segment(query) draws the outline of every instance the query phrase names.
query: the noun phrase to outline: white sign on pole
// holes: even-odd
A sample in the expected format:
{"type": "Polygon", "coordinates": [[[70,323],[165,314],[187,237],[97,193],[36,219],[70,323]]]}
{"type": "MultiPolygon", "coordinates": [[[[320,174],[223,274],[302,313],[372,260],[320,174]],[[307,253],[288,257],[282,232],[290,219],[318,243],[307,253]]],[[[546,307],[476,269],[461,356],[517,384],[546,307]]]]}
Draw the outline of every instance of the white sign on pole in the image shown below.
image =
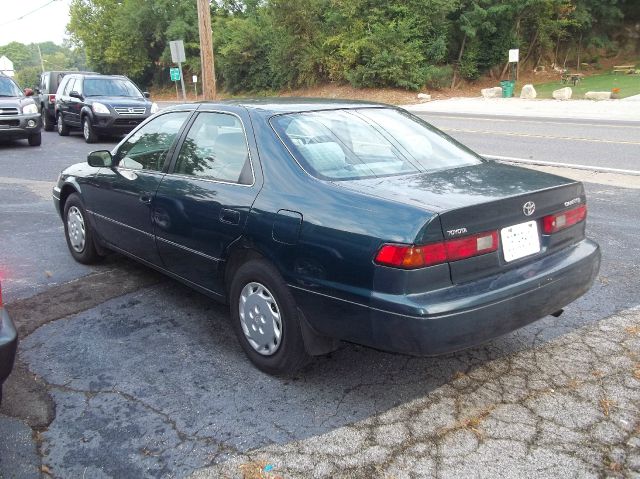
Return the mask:
{"type": "Polygon", "coordinates": [[[193,75],[192,77],[192,81],[193,83],[197,83],[198,82],[198,78],[197,75],[193,75]]]}
{"type": "Polygon", "coordinates": [[[172,60],[173,63],[182,63],[186,61],[185,51],[184,48],[184,44],[182,40],[170,41],[170,48],[172,60]]]}
{"type": "Polygon", "coordinates": [[[14,68],[13,63],[10,59],[3,55],[3,56],[0,57],[0,73],[10,77],[14,77],[14,68]]]}
{"type": "Polygon", "coordinates": [[[519,62],[519,49],[510,49],[509,52],[509,62],[512,63],[519,62]]]}

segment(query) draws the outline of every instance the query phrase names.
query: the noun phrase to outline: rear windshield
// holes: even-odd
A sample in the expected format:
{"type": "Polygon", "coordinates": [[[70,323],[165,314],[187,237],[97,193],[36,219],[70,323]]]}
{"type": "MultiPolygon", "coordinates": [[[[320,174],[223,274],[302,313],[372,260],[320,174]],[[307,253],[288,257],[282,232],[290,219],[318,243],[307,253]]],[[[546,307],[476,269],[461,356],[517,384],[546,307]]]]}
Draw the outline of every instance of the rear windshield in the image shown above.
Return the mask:
{"type": "Polygon", "coordinates": [[[478,156],[428,124],[406,112],[388,108],[362,108],[289,114],[273,117],[271,121],[273,126],[303,168],[311,174],[322,179],[337,180],[358,179],[425,172],[478,164],[483,162],[478,156]]]}
{"type": "Polygon", "coordinates": [[[85,96],[109,96],[132,97],[142,97],[142,95],[136,86],[131,81],[124,79],[110,79],[88,78],[84,80],[84,85],[83,87],[85,96]]]}
{"type": "Polygon", "coordinates": [[[19,97],[23,96],[23,93],[14,81],[7,77],[0,76],[0,97],[19,97]]]}

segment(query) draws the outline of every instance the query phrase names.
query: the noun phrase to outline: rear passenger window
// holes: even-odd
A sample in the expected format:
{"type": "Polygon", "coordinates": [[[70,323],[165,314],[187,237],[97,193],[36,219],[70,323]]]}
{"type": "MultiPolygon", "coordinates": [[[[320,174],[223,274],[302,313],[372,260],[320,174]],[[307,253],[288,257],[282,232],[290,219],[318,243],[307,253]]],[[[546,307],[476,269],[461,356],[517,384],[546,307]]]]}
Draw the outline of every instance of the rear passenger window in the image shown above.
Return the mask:
{"type": "Polygon", "coordinates": [[[233,183],[248,185],[253,184],[253,174],[244,130],[241,121],[235,116],[229,114],[204,112],[199,114],[190,129],[180,151],[174,173],[233,183]]]}

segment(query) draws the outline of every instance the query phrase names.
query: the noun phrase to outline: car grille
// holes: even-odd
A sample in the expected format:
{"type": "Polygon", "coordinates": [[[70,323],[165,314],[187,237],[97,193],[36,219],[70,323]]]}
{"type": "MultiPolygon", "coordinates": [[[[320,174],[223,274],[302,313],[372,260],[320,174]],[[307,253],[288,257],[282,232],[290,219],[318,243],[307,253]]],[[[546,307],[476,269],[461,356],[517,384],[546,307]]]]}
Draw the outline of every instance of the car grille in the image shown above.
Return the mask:
{"type": "Polygon", "coordinates": [[[18,109],[16,108],[0,108],[0,115],[18,115],[18,109]]]}
{"type": "Polygon", "coordinates": [[[134,108],[120,107],[116,107],[115,110],[119,115],[141,115],[145,114],[146,110],[146,107],[134,108]]]}
{"type": "Polygon", "coordinates": [[[137,125],[143,121],[142,119],[116,119],[114,122],[115,125],[124,125],[133,126],[137,125]]]}
{"type": "Polygon", "coordinates": [[[0,119],[0,127],[4,126],[11,127],[15,127],[19,126],[19,120],[6,120],[0,119]]]}

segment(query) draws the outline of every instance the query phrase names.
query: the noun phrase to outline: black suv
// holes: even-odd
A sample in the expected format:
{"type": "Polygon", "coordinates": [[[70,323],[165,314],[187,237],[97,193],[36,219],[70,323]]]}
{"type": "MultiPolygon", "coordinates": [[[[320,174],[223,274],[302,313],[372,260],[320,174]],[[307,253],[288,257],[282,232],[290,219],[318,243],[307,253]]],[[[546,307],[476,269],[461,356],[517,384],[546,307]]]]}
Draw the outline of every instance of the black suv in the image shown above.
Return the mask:
{"type": "Polygon", "coordinates": [[[64,77],[56,93],[56,105],[57,131],[62,136],[67,136],[72,128],[81,129],[86,142],[91,143],[97,141],[100,135],[110,136],[128,133],[158,109],[157,105],[148,100],[149,94],[140,90],[131,80],[124,76],[104,75],[70,74],[64,77]]]}
{"type": "Polygon", "coordinates": [[[37,104],[30,96],[33,95],[33,91],[27,88],[24,92],[13,79],[0,73],[0,139],[27,139],[30,146],[39,146],[41,143],[41,122],[37,104]]]}
{"type": "Polygon", "coordinates": [[[40,80],[40,84],[36,90],[39,96],[40,109],[42,120],[42,126],[45,131],[53,131],[55,126],[56,119],[55,112],[55,102],[56,92],[60,83],[65,75],[73,73],[81,73],[90,74],[95,72],[61,71],[50,71],[41,73],[40,80]]]}

